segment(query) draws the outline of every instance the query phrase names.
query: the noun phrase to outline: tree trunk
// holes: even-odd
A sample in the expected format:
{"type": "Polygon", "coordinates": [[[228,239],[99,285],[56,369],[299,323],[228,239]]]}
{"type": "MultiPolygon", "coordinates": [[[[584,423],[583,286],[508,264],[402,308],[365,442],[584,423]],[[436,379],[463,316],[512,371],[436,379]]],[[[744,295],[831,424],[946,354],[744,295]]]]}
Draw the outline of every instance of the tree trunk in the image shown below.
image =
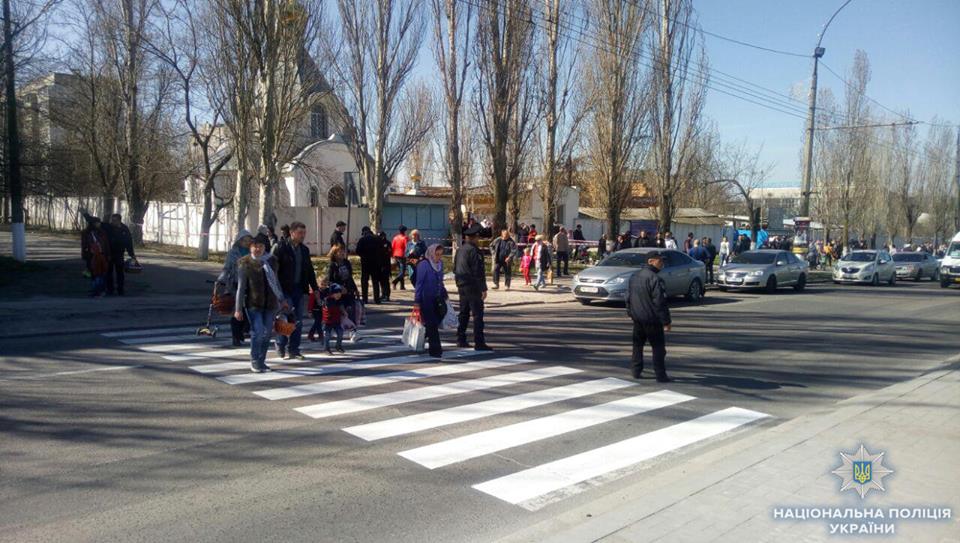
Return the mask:
{"type": "Polygon", "coordinates": [[[213,198],[212,189],[208,183],[204,189],[203,207],[200,228],[200,238],[198,248],[198,259],[202,261],[208,260],[209,256],[209,234],[213,221],[213,198]]]}
{"type": "Polygon", "coordinates": [[[138,246],[143,246],[144,243],[143,228],[144,219],[148,209],[149,203],[141,201],[134,202],[129,202],[130,210],[130,228],[134,243],[138,246]]]}
{"type": "Polygon", "coordinates": [[[101,212],[103,216],[101,217],[104,221],[108,220],[110,214],[114,213],[114,206],[115,198],[112,191],[106,191],[102,197],[102,208],[101,212]]]}
{"type": "Polygon", "coordinates": [[[274,211],[276,190],[273,181],[266,180],[260,183],[259,190],[258,204],[259,208],[259,224],[268,224],[271,220],[274,211]]]}
{"type": "Polygon", "coordinates": [[[14,259],[21,262],[26,261],[26,244],[24,228],[25,218],[23,207],[24,200],[22,187],[21,156],[21,144],[18,123],[18,113],[15,89],[15,63],[11,25],[11,11],[10,0],[3,0],[4,68],[4,91],[5,101],[4,112],[6,119],[5,135],[6,143],[5,155],[6,175],[10,194],[12,213],[11,212],[13,252],[14,259]]]}

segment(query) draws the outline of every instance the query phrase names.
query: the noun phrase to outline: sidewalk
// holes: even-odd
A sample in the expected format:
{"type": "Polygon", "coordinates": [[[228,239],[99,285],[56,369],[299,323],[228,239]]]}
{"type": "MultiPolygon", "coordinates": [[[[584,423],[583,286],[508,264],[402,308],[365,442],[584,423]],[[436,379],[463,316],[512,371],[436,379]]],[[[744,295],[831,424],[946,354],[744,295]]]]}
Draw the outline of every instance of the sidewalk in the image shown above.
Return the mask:
{"type": "MultiPolygon", "coordinates": [[[[208,284],[219,274],[223,264],[215,262],[201,262],[187,256],[165,254],[146,248],[137,250],[138,259],[144,267],[143,274],[127,275],[127,297],[88,298],[89,282],[82,274],[78,235],[44,233],[32,231],[28,233],[28,265],[25,271],[0,283],[0,339],[111,330],[148,326],[155,327],[192,324],[200,325],[205,319],[212,285],[208,284]]],[[[561,278],[538,292],[522,285],[522,278],[514,279],[513,290],[488,290],[487,306],[491,308],[572,301],[569,277],[561,278]]],[[[413,300],[413,289],[407,284],[408,290],[393,290],[391,304],[369,306],[370,310],[379,313],[406,315],[413,300]]],[[[9,253],[11,238],[10,231],[0,231],[0,254],[9,253]]],[[[458,302],[457,289],[449,273],[445,283],[453,301],[458,302]]],[[[226,322],[225,318],[215,314],[214,321],[226,322]]]]}
{"type": "Polygon", "coordinates": [[[830,524],[894,523],[894,540],[960,542],[960,467],[960,354],[947,360],[942,368],[914,379],[850,399],[733,442],[659,473],[654,467],[646,480],[533,526],[501,541],[574,542],[717,542],[865,540],[871,536],[830,535],[830,524]],[[852,490],[840,493],[841,479],[830,472],[841,465],[839,452],[855,452],[862,443],[872,455],[885,452],[883,464],[895,472],[883,480],[886,492],[871,490],[863,500],[852,490]],[[922,519],[774,519],[773,508],[881,509],[885,513],[892,508],[952,508],[951,518],[938,520],[922,519]]]}

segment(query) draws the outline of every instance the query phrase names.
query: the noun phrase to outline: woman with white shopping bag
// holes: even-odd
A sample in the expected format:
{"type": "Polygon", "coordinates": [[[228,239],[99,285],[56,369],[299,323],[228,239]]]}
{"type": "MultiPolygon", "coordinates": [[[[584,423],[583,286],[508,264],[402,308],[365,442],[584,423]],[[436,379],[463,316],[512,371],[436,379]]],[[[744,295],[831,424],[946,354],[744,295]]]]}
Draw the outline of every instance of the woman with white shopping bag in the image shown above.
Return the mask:
{"type": "Polygon", "coordinates": [[[429,345],[429,356],[440,359],[442,352],[439,328],[448,310],[448,295],[443,282],[443,268],[442,261],[443,247],[437,243],[427,249],[425,257],[417,266],[414,305],[414,313],[420,315],[420,320],[426,331],[426,338],[429,345]]]}

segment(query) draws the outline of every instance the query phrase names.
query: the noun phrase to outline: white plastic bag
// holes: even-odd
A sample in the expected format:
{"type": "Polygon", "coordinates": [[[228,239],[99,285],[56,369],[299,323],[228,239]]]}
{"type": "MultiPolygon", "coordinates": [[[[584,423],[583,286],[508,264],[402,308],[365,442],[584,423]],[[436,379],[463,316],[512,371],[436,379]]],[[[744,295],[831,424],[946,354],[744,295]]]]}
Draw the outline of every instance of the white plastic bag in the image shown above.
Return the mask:
{"type": "Polygon", "coordinates": [[[403,344],[415,351],[419,353],[425,351],[426,329],[420,322],[408,317],[405,321],[402,337],[403,344]]]}
{"type": "Polygon", "coordinates": [[[446,302],[447,307],[447,311],[441,323],[441,328],[445,330],[455,329],[458,327],[459,323],[458,315],[453,306],[451,302],[448,299],[446,302]]]}

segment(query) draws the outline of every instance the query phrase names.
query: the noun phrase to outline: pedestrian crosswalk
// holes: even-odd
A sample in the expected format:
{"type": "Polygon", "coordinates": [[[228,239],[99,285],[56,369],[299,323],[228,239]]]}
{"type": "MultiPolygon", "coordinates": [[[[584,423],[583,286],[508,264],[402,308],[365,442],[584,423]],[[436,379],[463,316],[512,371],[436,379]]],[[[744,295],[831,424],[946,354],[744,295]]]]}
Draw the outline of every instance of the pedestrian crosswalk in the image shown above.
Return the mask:
{"type": "Polygon", "coordinates": [[[181,364],[194,373],[249,392],[258,401],[270,401],[355,436],[357,443],[372,443],[425,473],[468,465],[481,465],[479,473],[469,469],[465,489],[531,510],[643,468],[648,462],[724,436],[770,417],[765,413],[731,406],[705,412],[703,399],[617,377],[599,377],[581,368],[538,359],[526,352],[477,352],[445,344],[442,360],[412,352],[399,342],[399,329],[367,330],[364,341],[337,355],[318,354],[316,344],[304,343],[304,360],[269,359],[273,372],[250,373],[247,349],[231,347],[228,338],[197,337],[182,327],[109,333],[103,335],[127,349],[138,350],[168,363],[181,364]],[[558,458],[557,443],[584,435],[594,437],[558,458]],[[495,462],[504,455],[541,454],[552,451],[537,462],[495,462]],[[616,435],[599,443],[596,435],[616,435]]]}

